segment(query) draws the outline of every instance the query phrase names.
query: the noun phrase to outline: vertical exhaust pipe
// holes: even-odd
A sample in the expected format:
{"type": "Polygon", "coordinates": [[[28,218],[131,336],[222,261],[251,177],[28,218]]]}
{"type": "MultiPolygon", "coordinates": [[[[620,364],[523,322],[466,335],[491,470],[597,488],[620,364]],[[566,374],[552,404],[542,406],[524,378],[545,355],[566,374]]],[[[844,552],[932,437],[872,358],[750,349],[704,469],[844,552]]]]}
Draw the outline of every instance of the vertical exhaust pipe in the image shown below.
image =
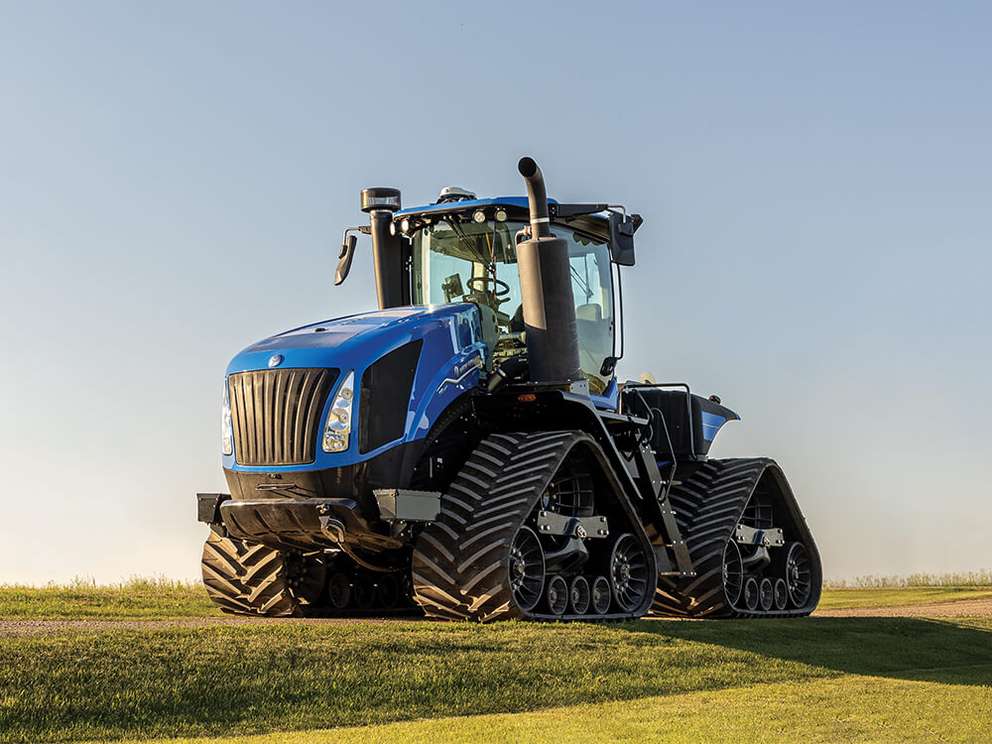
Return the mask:
{"type": "Polygon", "coordinates": [[[581,379],[575,311],[571,281],[567,242],[552,235],[548,211],[547,193],[542,171],[531,157],[522,157],[517,165],[527,187],[531,228],[529,239],[518,244],[516,248],[531,382],[567,385],[581,379]]]}

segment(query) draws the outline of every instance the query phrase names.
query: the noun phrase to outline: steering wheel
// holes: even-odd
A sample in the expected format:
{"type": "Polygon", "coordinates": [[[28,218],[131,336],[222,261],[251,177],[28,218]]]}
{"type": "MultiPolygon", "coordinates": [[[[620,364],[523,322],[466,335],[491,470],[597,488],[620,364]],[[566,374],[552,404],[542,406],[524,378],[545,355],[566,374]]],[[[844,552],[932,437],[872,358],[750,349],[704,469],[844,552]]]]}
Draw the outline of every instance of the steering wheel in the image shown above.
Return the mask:
{"type": "Polygon", "coordinates": [[[489,286],[491,283],[495,289],[490,293],[498,299],[503,299],[509,296],[511,289],[507,283],[497,278],[488,275],[471,277],[467,282],[467,286],[472,292],[485,293],[489,293],[489,286]],[[480,283],[482,286],[475,286],[480,283]]]}

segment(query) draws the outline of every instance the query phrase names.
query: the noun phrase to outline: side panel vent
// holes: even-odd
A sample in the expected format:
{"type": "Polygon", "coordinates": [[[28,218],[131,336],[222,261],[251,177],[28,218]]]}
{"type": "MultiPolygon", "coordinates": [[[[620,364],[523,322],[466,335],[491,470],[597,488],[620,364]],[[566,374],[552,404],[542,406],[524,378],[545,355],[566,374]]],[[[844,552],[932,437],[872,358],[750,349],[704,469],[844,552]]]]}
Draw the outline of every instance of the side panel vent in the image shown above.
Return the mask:
{"type": "Polygon", "coordinates": [[[417,340],[391,351],[366,369],[362,377],[360,412],[360,453],[366,453],[402,436],[405,430],[406,418],[414,379],[422,347],[422,340],[417,340]]]}
{"type": "Polygon", "coordinates": [[[321,416],[328,393],[338,375],[338,369],[285,369],[244,372],[228,376],[236,461],[241,465],[252,466],[308,464],[314,461],[317,431],[321,423],[321,416]]]}

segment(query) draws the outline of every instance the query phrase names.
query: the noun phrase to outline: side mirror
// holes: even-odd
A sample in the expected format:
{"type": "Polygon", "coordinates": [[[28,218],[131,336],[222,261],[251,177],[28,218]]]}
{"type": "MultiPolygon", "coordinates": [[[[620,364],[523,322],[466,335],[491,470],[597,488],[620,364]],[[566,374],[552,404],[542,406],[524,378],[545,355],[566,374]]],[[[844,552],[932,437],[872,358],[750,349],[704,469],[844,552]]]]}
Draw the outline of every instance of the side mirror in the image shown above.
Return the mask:
{"type": "Polygon", "coordinates": [[[642,221],[639,215],[626,216],[618,212],[611,212],[609,214],[610,246],[611,260],[619,265],[626,266],[635,266],[635,257],[633,236],[642,221]]]}
{"type": "Polygon", "coordinates": [[[349,274],[357,243],[357,237],[353,234],[346,234],[342,244],[338,262],[334,285],[338,286],[342,284],[349,274]]]}

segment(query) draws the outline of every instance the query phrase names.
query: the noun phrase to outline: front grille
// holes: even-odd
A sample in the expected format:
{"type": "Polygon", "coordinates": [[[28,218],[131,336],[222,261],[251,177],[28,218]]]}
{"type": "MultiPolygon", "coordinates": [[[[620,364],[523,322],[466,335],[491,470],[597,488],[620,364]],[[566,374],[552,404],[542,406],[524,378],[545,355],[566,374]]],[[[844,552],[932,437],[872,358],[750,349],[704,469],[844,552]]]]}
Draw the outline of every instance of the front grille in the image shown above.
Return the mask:
{"type": "Polygon", "coordinates": [[[339,372],[332,369],[286,369],[245,372],[229,376],[229,390],[236,459],[239,464],[251,466],[307,464],[314,461],[317,431],[320,424],[320,418],[327,395],[339,372]]]}

